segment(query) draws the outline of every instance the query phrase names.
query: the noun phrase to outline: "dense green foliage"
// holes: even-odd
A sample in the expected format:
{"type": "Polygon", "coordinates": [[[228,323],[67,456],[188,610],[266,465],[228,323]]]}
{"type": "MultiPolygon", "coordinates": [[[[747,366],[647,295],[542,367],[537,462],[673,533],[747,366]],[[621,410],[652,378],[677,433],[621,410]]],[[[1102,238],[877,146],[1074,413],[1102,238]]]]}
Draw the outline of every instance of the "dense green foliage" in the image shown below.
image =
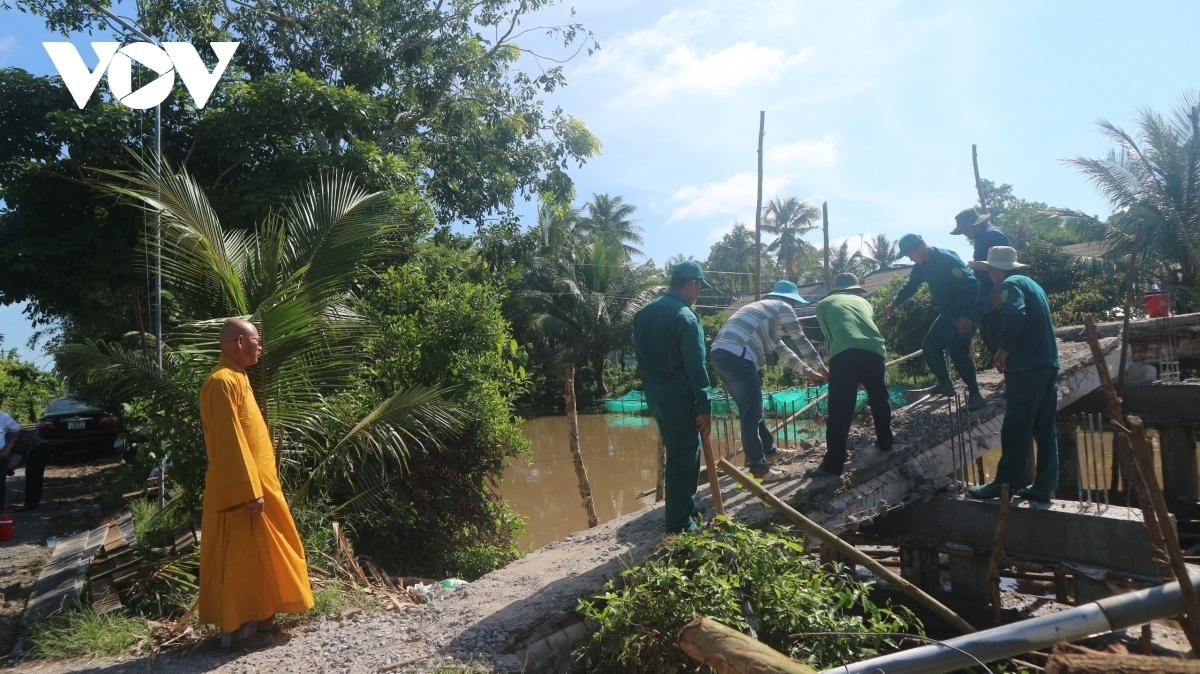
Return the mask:
{"type": "Polygon", "coordinates": [[[425,451],[409,456],[404,476],[388,484],[377,506],[350,519],[361,551],[390,566],[418,575],[477,577],[516,558],[515,537],[522,532],[522,522],[495,493],[494,485],[501,478],[505,460],[526,453],[528,445],[513,416],[514,400],[525,390],[527,378],[501,309],[502,289],[489,281],[472,281],[464,269],[470,266],[474,252],[454,252],[425,245],[411,262],[386,272],[367,287],[360,304],[379,331],[367,350],[371,363],[362,378],[380,400],[415,385],[443,390],[461,411],[464,424],[460,432],[425,451]]]}
{"type": "Polygon", "coordinates": [[[907,608],[875,605],[868,594],[872,583],[857,580],[845,566],[832,571],[804,552],[803,541],[787,535],[750,529],[734,520],[699,532],[673,537],[652,559],[609,582],[600,596],[580,602],[580,611],[600,625],[578,660],[578,671],[620,671],[646,673],[672,673],[694,671],[697,663],[675,645],[682,626],[704,615],[746,633],[752,628],[760,641],[819,670],[863,659],[882,648],[896,646],[889,633],[921,631],[921,624],[907,608]],[[876,636],[792,636],[804,632],[867,632],[876,636]]]}
{"type": "Polygon", "coordinates": [[[0,359],[0,409],[11,416],[19,423],[23,424],[35,422],[51,401],[63,395],[63,389],[57,377],[40,369],[34,364],[21,360],[16,350],[10,349],[0,359]]]}

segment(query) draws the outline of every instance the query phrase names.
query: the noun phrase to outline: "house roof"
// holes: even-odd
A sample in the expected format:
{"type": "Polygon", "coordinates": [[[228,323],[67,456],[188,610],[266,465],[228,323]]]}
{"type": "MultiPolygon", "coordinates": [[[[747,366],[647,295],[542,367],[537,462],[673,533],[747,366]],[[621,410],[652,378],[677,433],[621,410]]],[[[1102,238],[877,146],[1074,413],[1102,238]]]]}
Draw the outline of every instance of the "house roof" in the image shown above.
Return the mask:
{"type": "Polygon", "coordinates": [[[1102,242],[1087,242],[1060,246],[1062,251],[1071,255],[1083,257],[1092,257],[1096,258],[1104,256],[1108,251],[1107,246],[1102,242]]]}

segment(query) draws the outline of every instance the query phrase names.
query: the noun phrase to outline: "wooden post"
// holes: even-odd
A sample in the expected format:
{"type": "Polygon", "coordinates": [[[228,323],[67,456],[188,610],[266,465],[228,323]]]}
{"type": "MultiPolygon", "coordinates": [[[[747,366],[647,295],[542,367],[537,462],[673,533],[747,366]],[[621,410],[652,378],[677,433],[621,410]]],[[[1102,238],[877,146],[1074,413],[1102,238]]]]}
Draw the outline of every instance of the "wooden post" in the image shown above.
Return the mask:
{"type": "Polygon", "coordinates": [[[657,463],[657,476],[655,492],[655,502],[663,501],[665,497],[665,467],[666,459],[665,444],[660,437],[658,444],[657,463]]]}
{"type": "Polygon", "coordinates": [[[567,413],[569,422],[570,443],[582,504],[587,514],[589,528],[597,527],[599,523],[586,470],[581,453],[574,386],[574,365],[569,363],[565,367],[565,392],[567,413]]]}
{"type": "Polygon", "coordinates": [[[999,574],[1001,561],[1003,557],[1003,546],[1005,535],[1005,529],[1012,495],[1010,485],[1006,483],[1001,485],[1000,506],[995,531],[993,544],[989,559],[989,587],[993,618],[993,624],[999,627],[1001,620],[1001,598],[999,586],[1000,580],[999,574]]]}
{"type": "Polygon", "coordinates": [[[707,617],[703,617],[686,624],[679,634],[678,645],[683,651],[700,662],[701,666],[707,665],[720,674],[815,674],[813,670],[803,663],[793,660],[751,637],[707,617]]]}
{"type": "Polygon", "coordinates": [[[725,513],[723,507],[720,485],[709,437],[705,434],[701,434],[702,451],[712,497],[715,515],[724,517],[725,513]]]}
{"type": "Polygon", "coordinates": [[[739,470],[725,459],[720,459],[719,464],[723,471],[786,518],[833,550],[849,557],[905,594],[917,601],[964,634],[974,632],[974,628],[958,615],[919,588],[885,567],[877,561],[803,515],[786,504],[776,496],[764,488],[750,476],[739,470]]]}
{"type": "MultiPolygon", "coordinates": [[[[1176,531],[1171,523],[1165,500],[1154,473],[1152,456],[1149,450],[1144,425],[1140,417],[1132,415],[1126,418],[1132,438],[1133,455],[1138,467],[1142,481],[1146,484],[1162,534],[1170,561],[1170,565],[1176,578],[1189,579],[1188,570],[1176,531]]],[[[1182,625],[1194,652],[1200,652],[1200,600],[1194,586],[1189,582],[1180,582],[1180,588],[1186,611],[1185,620],[1182,625]]]]}
{"type": "Polygon", "coordinates": [[[977,157],[977,148],[974,143],[972,146],[972,159],[974,174],[981,210],[987,212],[985,193],[980,176],[977,157]]]}
{"type": "Polygon", "coordinates": [[[823,234],[824,238],[824,272],[826,292],[828,294],[832,288],[832,281],[830,263],[829,232],[827,202],[823,202],[822,207],[823,234]]]}
{"type": "Polygon", "coordinates": [[[762,208],[763,164],[763,140],[765,128],[765,111],[760,111],[760,125],[758,137],[758,167],[757,198],[755,220],[755,250],[756,256],[755,279],[755,301],[761,300],[761,230],[762,208]]]}

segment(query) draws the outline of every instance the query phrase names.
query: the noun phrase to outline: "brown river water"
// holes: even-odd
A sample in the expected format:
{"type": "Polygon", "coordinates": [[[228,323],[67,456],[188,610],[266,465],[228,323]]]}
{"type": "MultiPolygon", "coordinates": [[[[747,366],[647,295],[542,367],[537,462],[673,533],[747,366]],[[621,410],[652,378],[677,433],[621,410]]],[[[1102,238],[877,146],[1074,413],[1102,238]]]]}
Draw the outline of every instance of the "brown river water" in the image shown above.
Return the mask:
{"type": "MultiPolygon", "coordinates": [[[[531,544],[535,548],[563,539],[569,534],[587,528],[587,518],[581,503],[570,447],[567,416],[538,418],[523,423],[522,430],[532,446],[529,459],[510,459],[499,491],[526,520],[526,535],[518,542],[523,546],[531,544]]],[[[578,419],[581,448],[599,520],[603,523],[643,508],[636,495],[655,487],[658,431],[651,417],[608,414],[604,415],[580,415],[578,419]]],[[[1102,441],[1097,443],[1093,468],[1083,471],[1085,489],[1093,482],[1101,485],[1111,469],[1112,435],[1104,432],[1102,441]],[[1095,474],[1100,480],[1088,479],[1095,474]]],[[[714,428],[714,451],[721,455],[731,437],[738,445],[736,423],[727,429],[722,423],[714,428]]],[[[993,476],[999,456],[998,448],[984,456],[984,467],[988,480],[993,476]]],[[[824,428],[800,428],[801,437],[813,432],[822,433],[824,428]]],[[[1150,436],[1152,450],[1157,458],[1157,434],[1152,432],[1150,436]]],[[[743,465],[740,455],[733,463],[743,465]]]]}

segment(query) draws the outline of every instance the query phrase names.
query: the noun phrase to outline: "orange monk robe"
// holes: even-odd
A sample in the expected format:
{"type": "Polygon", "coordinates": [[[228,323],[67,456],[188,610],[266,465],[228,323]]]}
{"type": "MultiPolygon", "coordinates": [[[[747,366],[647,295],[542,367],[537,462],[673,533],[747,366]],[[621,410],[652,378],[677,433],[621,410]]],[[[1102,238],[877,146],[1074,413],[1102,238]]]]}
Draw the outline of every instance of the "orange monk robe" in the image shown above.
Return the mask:
{"type": "Polygon", "coordinates": [[[269,434],[245,372],[224,355],[201,387],[200,405],[208,458],[203,506],[200,573],[199,618],[202,624],[213,624],[230,633],[249,621],[268,619],[276,613],[300,612],[314,606],[302,544],[281,489],[269,434]],[[263,497],[265,510],[256,517],[243,508],[230,512],[226,509],[263,497]]]}

